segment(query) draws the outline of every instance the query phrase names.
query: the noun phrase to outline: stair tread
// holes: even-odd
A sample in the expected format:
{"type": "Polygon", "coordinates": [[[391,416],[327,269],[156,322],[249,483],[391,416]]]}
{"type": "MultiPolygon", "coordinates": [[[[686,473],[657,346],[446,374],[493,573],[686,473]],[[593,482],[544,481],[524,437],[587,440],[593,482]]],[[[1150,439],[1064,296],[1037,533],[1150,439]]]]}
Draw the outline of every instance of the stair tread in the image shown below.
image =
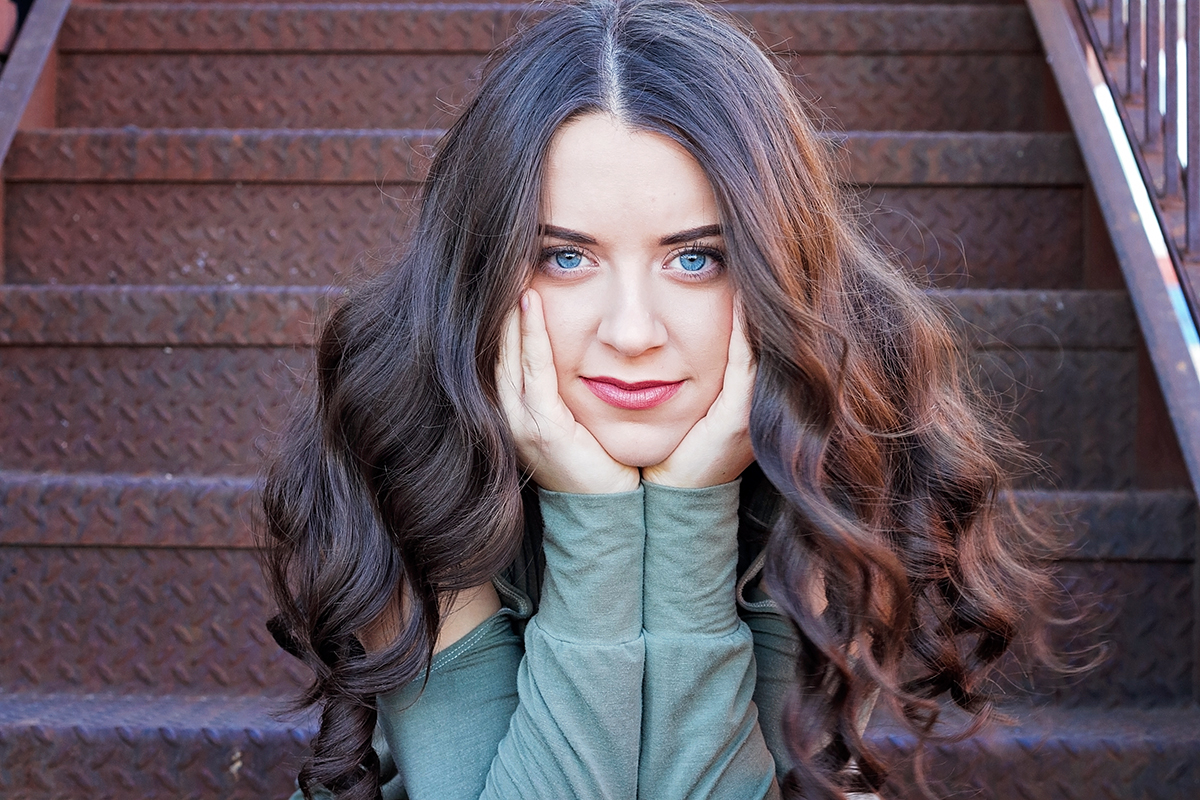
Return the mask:
{"type": "MultiPolygon", "coordinates": [[[[280,731],[311,728],[315,721],[311,711],[290,712],[284,699],[253,694],[121,694],[23,691],[0,693],[0,727],[24,726],[106,728],[247,728],[280,731]]],[[[1000,722],[986,728],[983,737],[1018,739],[1037,737],[1100,741],[1113,736],[1200,742],[1200,708],[1190,704],[1150,708],[1122,706],[1083,706],[1075,707],[1012,705],[1001,708],[1012,724],[1000,722]]],[[[895,736],[899,728],[883,719],[870,725],[876,737],[895,736]]]]}
{"type": "MultiPolygon", "coordinates": [[[[101,786],[123,785],[125,794],[160,799],[202,793],[228,798],[285,796],[292,791],[296,770],[316,727],[311,717],[279,722],[254,697],[200,698],[162,696],[113,699],[62,695],[5,695],[0,714],[0,786],[26,791],[18,797],[91,798],[101,786]],[[33,785],[43,789],[44,796],[28,793],[33,785]]],[[[1018,709],[1015,727],[994,725],[965,741],[928,747],[929,770],[940,784],[960,792],[969,785],[987,797],[1048,796],[1057,786],[1059,797],[1082,798],[1099,796],[1182,797],[1197,789],[1200,713],[1195,708],[1111,709],[1018,709]]],[[[889,726],[872,724],[865,736],[902,767],[914,740],[889,726]]],[[[888,796],[920,797],[901,780],[888,796]]]]}
{"type": "MultiPolygon", "coordinates": [[[[40,129],[17,134],[5,164],[5,179],[10,182],[51,181],[126,181],[404,184],[421,181],[441,131],[426,130],[254,129],[130,129],[40,129]]],[[[1081,185],[1086,177],[1074,136],[1068,133],[930,131],[853,131],[826,137],[844,148],[843,175],[852,183],[878,185],[948,185],[1031,186],[1081,185]]]]}
{"type": "MultiPolygon", "coordinates": [[[[488,52],[540,8],[535,3],[363,4],[266,3],[237,5],[205,3],[168,4],[98,4],[73,7],[67,16],[60,39],[61,52],[268,52],[272,51],[371,52],[488,52]]],[[[723,7],[755,28],[764,43],[780,52],[1034,52],[1040,46],[1024,5],[875,4],[871,5],[728,3],[723,7]]]]}
{"type": "Polygon", "coordinates": [[[249,729],[285,732],[314,724],[310,713],[286,713],[286,701],[278,697],[265,697],[259,694],[199,695],[164,694],[141,694],[125,695],[94,693],[80,694],[65,692],[0,692],[0,728],[30,726],[57,728],[114,729],[122,728],[249,729]]]}
{"type": "MultiPolygon", "coordinates": [[[[237,476],[36,473],[9,470],[0,472],[0,504],[10,512],[0,517],[0,546],[57,546],[244,549],[255,547],[253,529],[258,512],[257,479],[237,476]]],[[[1013,492],[1018,505],[1034,513],[1072,520],[1076,550],[1070,556],[1077,559],[1183,560],[1193,557],[1196,504],[1192,493],[1183,489],[1115,491],[1031,490],[1013,492]]]]}

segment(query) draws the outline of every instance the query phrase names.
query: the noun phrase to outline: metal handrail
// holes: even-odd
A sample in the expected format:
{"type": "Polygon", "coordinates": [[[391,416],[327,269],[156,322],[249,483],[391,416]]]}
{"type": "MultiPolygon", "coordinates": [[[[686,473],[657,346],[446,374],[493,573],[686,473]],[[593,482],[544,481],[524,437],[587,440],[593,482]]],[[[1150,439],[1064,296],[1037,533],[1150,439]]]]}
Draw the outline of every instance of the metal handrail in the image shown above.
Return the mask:
{"type": "MultiPolygon", "coordinates": [[[[1114,81],[1122,72],[1133,77],[1128,83],[1146,92],[1147,72],[1140,57],[1147,49],[1146,26],[1141,24],[1140,0],[1107,0],[1109,11],[1132,5],[1136,19],[1131,35],[1122,10],[1108,17],[1109,40],[1117,44],[1106,52],[1097,42],[1098,28],[1090,12],[1075,4],[1081,0],[1026,0],[1062,96],[1116,252],[1194,489],[1200,494],[1200,337],[1189,296],[1186,256],[1200,256],[1200,248],[1190,248],[1171,233],[1171,198],[1165,185],[1174,166],[1184,187],[1200,185],[1200,144],[1191,150],[1184,169],[1172,150],[1156,162],[1153,148],[1155,115],[1138,114],[1137,119],[1150,118],[1150,137],[1131,129],[1133,122],[1131,95],[1124,95],[1114,81]],[[1157,163],[1162,177],[1156,177],[1153,164],[1157,163]]],[[[1200,69],[1189,68],[1189,89],[1200,85],[1200,69]]],[[[1187,116],[1194,139],[1199,110],[1187,116]]],[[[1177,75],[1159,75],[1175,87],[1177,75]]],[[[1169,124],[1161,123],[1165,150],[1169,124]]],[[[1162,117],[1177,120],[1169,106],[1162,117]]],[[[1187,51],[1192,55],[1200,51],[1194,44],[1187,51]]],[[[1187,0],[1190,9],[1200,0],[1187,0]]]]}
{"type": "Polygon", "coordinates": [[[1181,264],[1181,275],[1194,311],[1200,308],[1200,168],[1189,167],[1200,162],[1200,0],[1075,0],[1083,29],[1099,57],[1099,66],[1115,98],[1128,137],[1132,143],[1155,210],[1167,234],[1167,243],[1176,264],[1181,264]]]}
{"type": "Polygon", "coordinates": [[[36,0],[31,8],[0,74],[0,164],[2,164],[17,131],[19,124],[47,61],[54,49],[57,37],[72,0],[36,0]]]}

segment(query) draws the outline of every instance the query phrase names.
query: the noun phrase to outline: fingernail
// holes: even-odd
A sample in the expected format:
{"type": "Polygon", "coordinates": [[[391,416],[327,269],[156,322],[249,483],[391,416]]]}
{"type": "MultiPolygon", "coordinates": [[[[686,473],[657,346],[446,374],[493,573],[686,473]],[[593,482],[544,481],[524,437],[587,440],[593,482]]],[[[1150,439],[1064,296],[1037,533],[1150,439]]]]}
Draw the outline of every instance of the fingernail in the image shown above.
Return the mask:
{"type": "Polygon", "coordinates": [[[528,311],[529,303],[528,292],[522,294],[520,300],[520,307],[522,311],[528,311]]]}

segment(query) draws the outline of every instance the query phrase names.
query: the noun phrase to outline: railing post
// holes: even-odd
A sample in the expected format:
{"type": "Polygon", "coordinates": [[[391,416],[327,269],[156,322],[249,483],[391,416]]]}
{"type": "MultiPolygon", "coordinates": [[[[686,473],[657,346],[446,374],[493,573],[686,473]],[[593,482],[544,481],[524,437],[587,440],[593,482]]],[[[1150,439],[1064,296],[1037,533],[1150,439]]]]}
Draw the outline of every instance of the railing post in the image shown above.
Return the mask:
{"type": "Polygon", "coordinates": [[[1174,197],[1180,192],[1180,171],[1178,129],[1179,118],[1178,97],[1179,91],[1178,46],[1179,35],[1178,12],[1178,0],[1165,0],[1164,28],[1165,72],[1166,90],[1164,144],[1164,184],[1162,193],[1164,197],[1174,197]]]}
{"type": "Polygon", "coordinates": [[[1186,38],[1187,60],[1186,85],[1187,103],[1187,161],[1185,210],[1186,216],[1186,249],[1190,259],[1200,259],[1200,0],[1186,0],[1186,38]]]}
{"type": "Polygon", "coordinates": [[[1121,52],[1121,45],[1124,38],[1123,27],[1124,27],[1123,0],[1109,0],[1109,50],[1114,57],[1121,52]]]}
{"type": "Polygon", "coordinates": [[[1143,90],[1142,69],[1142,0],[1128,0],[1128,19],[1126,27],[1126,50],[1127,54],[1126,65],[1126,96],[1132,99],[1137,99],[1143,90]]]}
{"type": "Polygon", "coordinates": [[[1145,143],[1149,149],[1158,146],[1162,139],[1162,110],[1160,106],[1161,84],[1160,64],[1162,15],[1160,10],[1164,0],[1148,0],[1146,8],[1146,86],[1144,112],[1145,134],[1145,143]]]}

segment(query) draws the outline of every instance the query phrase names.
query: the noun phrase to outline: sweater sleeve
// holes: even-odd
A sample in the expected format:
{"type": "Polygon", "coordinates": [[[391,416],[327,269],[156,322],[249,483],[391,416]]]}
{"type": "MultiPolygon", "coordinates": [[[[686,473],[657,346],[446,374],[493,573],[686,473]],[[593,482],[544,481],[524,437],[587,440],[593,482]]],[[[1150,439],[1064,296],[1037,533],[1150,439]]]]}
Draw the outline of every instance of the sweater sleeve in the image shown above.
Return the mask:
{"type": "Polygon", "coordinates": [[[631,798],[636,795],[644,654],[641,593],[644,534],[643,491],[613,495],[574,495],[540,492],[546,565],[539,609],[524,630],[524,654],[508,620],[497,614],[437,657],[426,681],[417,681],[378,698],[380,724],[409,800],[501,800],[507,798],[631,798]]]}
{"type": "Polygon", "coordinates": [[[759,727],[753,697],[756,671],[751,631],[737,616],[735,600],[739,482],[703,489],[677,489],[645,483],[646,546],[643,585],[643,622],[646,653],[638,798],[703,798],[707,800],[758,800],[779,797],[774,764],[759,727]]]}

